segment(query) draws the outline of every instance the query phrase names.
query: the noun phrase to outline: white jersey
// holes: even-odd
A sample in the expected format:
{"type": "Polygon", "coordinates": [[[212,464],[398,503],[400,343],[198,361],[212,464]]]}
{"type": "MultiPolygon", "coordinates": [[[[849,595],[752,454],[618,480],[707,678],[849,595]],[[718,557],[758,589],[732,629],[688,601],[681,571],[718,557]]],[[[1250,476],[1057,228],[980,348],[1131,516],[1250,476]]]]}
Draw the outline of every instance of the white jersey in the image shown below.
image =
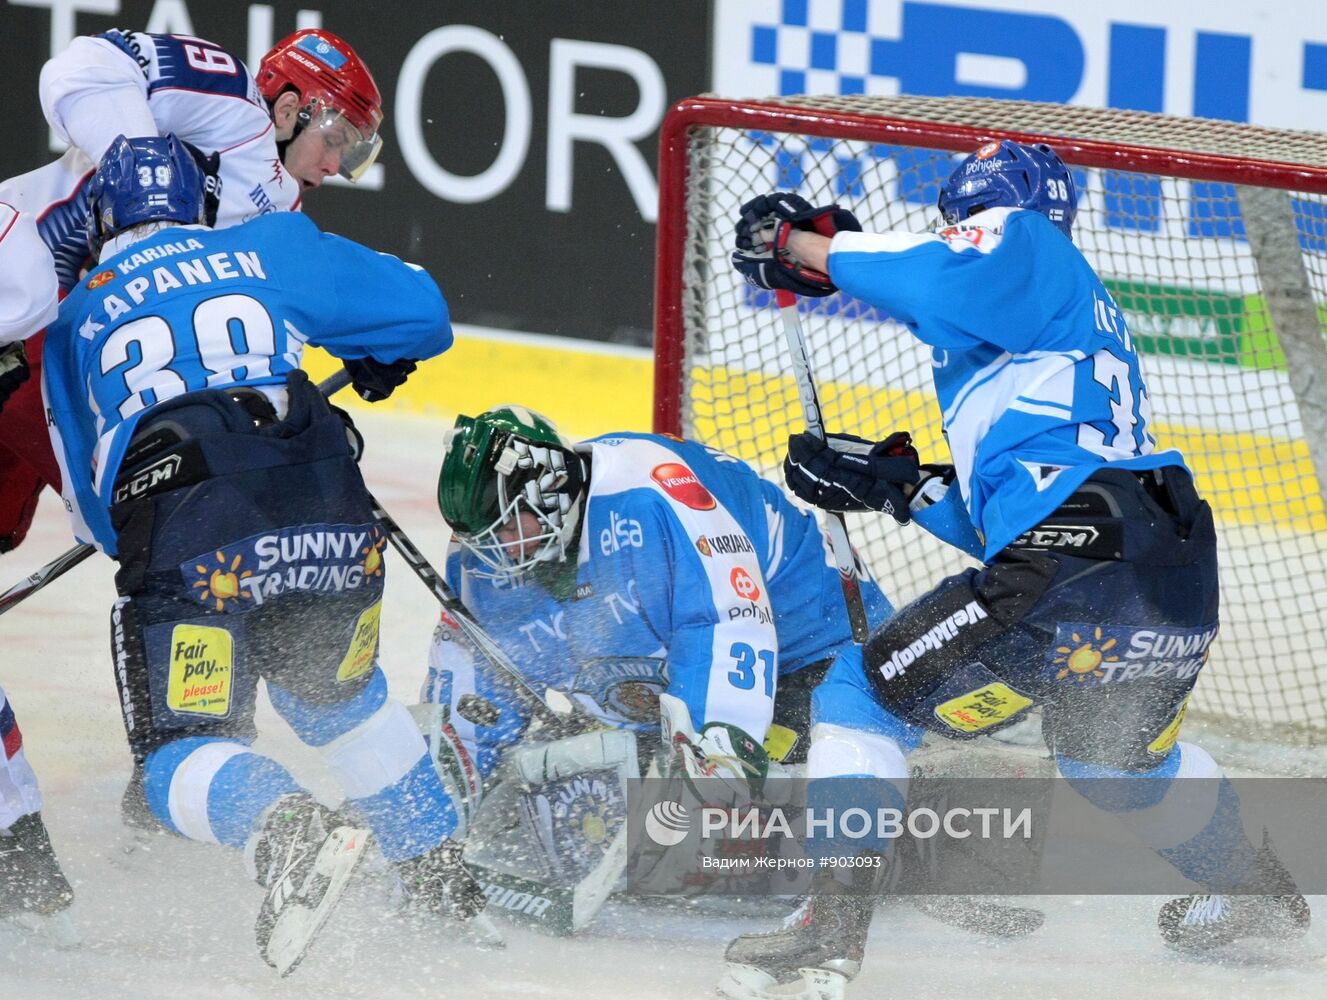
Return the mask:
{"type": "Polygon", "coordinates": [[[88,256],[85,234],[87,207],[85,188],[99,160],[115,137],[173,133],[205,154],[220,153],[214,228],[230,227],[262,214],[300,208],[300,184],[281,165],[273,121],[249,71],[237,57],[210,43],[196,38],[119,30],[77,39],[43,67],[39,92],[43,110],[55,132],[72,146],[58,161],[0,184],[0,199],[33,216],[54,261],[62,290],[73,287],[88,256]]]}
{"type": "Polygon", "coordinates": [[[0,202],[0,344],[7,344],[24,338],[46,326],[56,316],[58,303],[58,288],[51,256],[40,237],[33,217],[19,211],[11,205],[0,202]]]}

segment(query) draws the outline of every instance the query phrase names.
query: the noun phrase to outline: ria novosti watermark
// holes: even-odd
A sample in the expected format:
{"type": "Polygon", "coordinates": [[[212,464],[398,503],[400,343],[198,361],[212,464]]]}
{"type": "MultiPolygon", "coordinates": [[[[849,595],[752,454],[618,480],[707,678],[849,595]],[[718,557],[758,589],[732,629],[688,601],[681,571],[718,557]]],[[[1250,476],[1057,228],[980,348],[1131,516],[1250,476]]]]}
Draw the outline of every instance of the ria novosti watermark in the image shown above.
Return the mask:
{"type": "Polygon", "coordinates": [[[1321,851],[1321,831],[1327,828],[1327,779],[1175,779],[1162,783],[1141,778],[1075,780],[1036,778],[918,778],[898,783],[860,777],[815,781],[771,778],[758,801],[731,802],[731,788],[642,779],[628,784],[628,825],[634,860],[628,872],[628,891],[646,894],[786,894],[815,891],[816,872],[887,868],[882,891],[915,894],[1187,894],[1197,892],[1250,893],[1283,891],[1250,875],[1241,845],[1260,846],[1265,831],[1302,892],[1327,892],[1327,852],[1321,851]]]}
{"type": "Polygon", "coordinates": [[[682,803],[666,799],[652,805],[644,821],[645,832],[658,846],[669,847],[682,843],[691,827],[693,809],[699,813],[699,832],[702,839],[720,836],[734,839],[749,838],[767,840],[776,837],[793,838],[800,835],[811,839],[823,837],[851,840],[892,840],[905,836],[926,840],[940,835],[960,841],[976,835],[983,839],[1033,839],[1033,809],[986,806],[971,807],[953,806],[940,811],[924,806],[907,810],[881,806],[871,811],[858,806],[796,809],[791,812],[780,807],[698,805],[689,809],[682,803]]]}

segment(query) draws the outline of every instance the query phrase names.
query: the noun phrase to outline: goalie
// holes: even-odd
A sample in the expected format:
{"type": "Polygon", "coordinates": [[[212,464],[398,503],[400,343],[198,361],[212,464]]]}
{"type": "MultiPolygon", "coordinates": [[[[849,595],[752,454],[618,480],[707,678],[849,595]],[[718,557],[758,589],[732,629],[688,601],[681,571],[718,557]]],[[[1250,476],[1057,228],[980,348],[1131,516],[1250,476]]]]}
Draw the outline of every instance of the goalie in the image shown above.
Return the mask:
{"type": "MultiPolygon", "coordinates": [[[[573,445],[547,419],[521,406],[501,406],[473,418],[461,416],[446,441],[438,494],[440,510],[456,536],[446,569],[450,584],[537,691],[561,691],[582,717],[617,731],[522,747],[508,755],[526,783],[537,783],[604,767],[636,772],[635,733],[652,744],[661,727],[669,765],[686,774],[724,778],[741,795],[761,781],[771,760],[789,765],[806,759],[814,688],[834,662],[860,665],[861,649],[853,643],[839,577],[816,521],[740,460],[697,444],[657,435],[620,432],[573,445]]],[[[423,701],[440,706],[435,733],[459,741],[487,778],[524,735],[531,721],[527,701],[499,672],[454,641],[446,613],[433,641],[423,701]]],[[[893,608],[867,572],[858,566],[867,617],[879,624],[893,608]]]]}

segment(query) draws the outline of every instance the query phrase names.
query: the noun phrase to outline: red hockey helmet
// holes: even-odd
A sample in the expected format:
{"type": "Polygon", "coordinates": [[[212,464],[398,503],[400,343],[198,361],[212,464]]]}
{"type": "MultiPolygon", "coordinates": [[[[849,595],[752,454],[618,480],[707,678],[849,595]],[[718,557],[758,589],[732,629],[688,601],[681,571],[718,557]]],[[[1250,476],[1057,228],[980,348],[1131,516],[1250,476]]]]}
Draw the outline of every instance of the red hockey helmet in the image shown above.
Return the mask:
{"type": "Polygon", "coordinates": [[[349,44],[334,34],[321,28],[299,30],[283,39],[262,58],[257,75],[257,86],[269,104],[274,103],[286,87],[294,87],[301,96],[300,120],[303,127],[322,126],[338,114],[358,130],[361,140],[342,154],[340,173],[351,180],[357,180],[374,161],[381,147],[379,129],[383,119],[380,92],[368,68],[349,44]]]}

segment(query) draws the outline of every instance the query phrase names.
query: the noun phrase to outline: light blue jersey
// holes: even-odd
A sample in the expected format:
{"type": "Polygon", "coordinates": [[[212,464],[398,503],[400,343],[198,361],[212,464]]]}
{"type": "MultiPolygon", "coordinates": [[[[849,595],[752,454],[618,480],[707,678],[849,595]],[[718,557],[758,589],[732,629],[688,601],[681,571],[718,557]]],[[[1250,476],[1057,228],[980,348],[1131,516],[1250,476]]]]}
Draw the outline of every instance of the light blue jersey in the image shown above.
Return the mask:
{"type": "Polygon", "coordinates": [[[43,388],[52,423],[51,432],[76,536],[114,555],[116,537],[108,515],[117,470],[139,419],[152,405],[193,390],[238,385],[263,387],[280,411],[285,376],[300,365],[304,343],[319,345],[343,360],[370,357],[383,362],[432,357],[453,342],[446,304],[434,280],[421,269],[336,236],[322,233],[303,215],[282,213],[263,216],[239,227],[216,231],[198,227],[172,227],[139,241],[94,267],[62,304],[58,319],[49,328],[45,347],[43,388]]]}
{"type": "Polygon", "coordinates": [[[842,291],[886,311],[932,348],[935,387],[966,510],[983,538],[988,559],[1056,508],[1104,462],[1133,470],[1185,465],[1178,451],[1157,452],[1150,425],[1150,406],[1137,355],[1123,315],[1078,249],[1039,213],[998,207],[935,234],[837,234],[831,246],[829,274],[842,291]]]}
{"type": "MultiPolygon", "coordinates": [[[[573,585],[563,597],[553,595],[529,573],[516,585],[473,573],[479,562],[463,550],[449,558],[448,575],[463,600],[537,688],[570,690],[588,707],[618,724],[658,728],[658,704],[639,697],[643,689],[665,690],[686,702],[696,728],[715,720],[735,725],[763,740],[772,717],[777,678],[833,656],[852,642],[838,573],[815,518],[793,506],[776,486],[759,478],[744,462],[698,444],[647,434],[618,434],[586,442],[592,470],[573,585]]],[[[454,711],[452,721],[463,738],[480,742],[479,766],[491,768],[498,745],[514,739],[524,722],[499,675],[470,660],[442,627],[435,637],[424,700],[454,703],[465,693],[474,690],[504,709],[502,723],[483,734],[454,711]]],[[[893,610],[877,585],[867,577],[860,585],[871,624],[881,624],[893,610]]]]}

